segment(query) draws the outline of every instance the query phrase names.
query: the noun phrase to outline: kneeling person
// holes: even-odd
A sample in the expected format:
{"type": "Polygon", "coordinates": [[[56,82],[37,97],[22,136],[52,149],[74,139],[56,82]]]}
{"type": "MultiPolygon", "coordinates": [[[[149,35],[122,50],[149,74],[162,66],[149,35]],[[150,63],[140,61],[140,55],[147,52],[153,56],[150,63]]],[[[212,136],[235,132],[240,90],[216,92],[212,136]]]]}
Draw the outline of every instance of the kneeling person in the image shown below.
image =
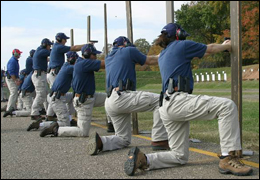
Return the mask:
{"type": "Polygon", "coordinates": [[[101,52],[96,50],[92,44],[87,44],[81,48],[82,53],[82,59],[80,56],[74,66],[72,85],[75,95],[73,102],[75,108],[77,112],[78,118],[77,123],[77,127],[59,127],[59,124],[55,122],[49,127],[44,129],[39,136],[43,137],[51,134],[55,136],[65,136],[69,137],[73,136],[76,137],[78,136],[85,137],[89,136],[90,126],[91,121],[92,117],[92,111],[93,107],[98,107],[103,106],[106,98],[106,93],[95,93],[95,80],[94,71],[99,71],[100,67],[105,67],[104,61],[97,60],[96,54],[100,54],[101,52]]]}
{"type": "MultiPolygon", "coordinates": [[[[73,93],[68,93],[69,90],[71,86],[71,83],[73,75],[74,65],[78,57],[78,53],[69,51],[66,55],[67,55],[67,62],[64,63],[52,86],[52,91],[50,101],[49,103],[57,117],[59,126],[70,126],[71,116],[70,114],[72,114],[74,110],[72,103],[73,95],[73,93]]],[[[29,126],[27,130],[36,129],[40,128],[41,129],[51,126],[49,125],[54,121],[48,121],[42,122],[42,120],[40,120],[33,123],[29,126]]]]}

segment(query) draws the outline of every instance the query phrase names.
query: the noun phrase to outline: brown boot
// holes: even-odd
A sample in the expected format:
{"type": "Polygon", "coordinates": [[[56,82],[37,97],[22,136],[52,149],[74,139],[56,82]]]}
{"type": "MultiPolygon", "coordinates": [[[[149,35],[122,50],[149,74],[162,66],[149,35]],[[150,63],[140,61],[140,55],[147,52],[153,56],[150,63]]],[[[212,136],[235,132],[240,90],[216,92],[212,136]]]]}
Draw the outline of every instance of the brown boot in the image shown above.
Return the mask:
{"type": "Polygon", "coordinates": [[[46,119],[40,115],[32,115],[31,118],[31,120],[36,120],[36,121],[41,119],[42,120],[46,119]]]}
{"type": "Polygon", "coordinates": [[[134,147],[130,149],[128,154],[128,158],[124,165],[124,170],[127,175],[132,176],[134,175],[137,169],[144,170],[148,168],[147,160],[145,155],[144,153],[140,151],[138,147],[134,147]]]}
{"type": "Polygon", "coordinates": [[[151,144],[152,148],[154,151],[159,150],[170,150],[169,143],[168,145],[168,140],[165,140],[161,141],[152,141],[151,144]]]}
{"type": "Polygon", "coordinates": [[[58,136],[58,132],[59,126],[57,122],[52,122],[54,123],[51,123],[49,127],[45,127],[42,131],[41,130],[40,137],[44,137],[48,135],[53,135],[51,136],[56,137],[58,136]]]}
{"type": "Polygon", "coordinates": [[[40,124],[42,121],[43,120],[39,119],[35,122],[31,123],[27,129],[27,131],[29,131],[33,129],[39,129],[40,125],[40,124]]]}
{"type": "Polygon", "coordinates": [[[58,119],[53,116],[46,116],[46,121],[58,121],[56,120],[58,119]]]}
{"type": "Polygon", "coordinates": [[[222,174],[231,174],[239,176],[243,176],[250,175],[252,174],[253,170],[251,167],[245,166],[243,162],[242,162],[240,158],[235,155],[236,153],[235,151],[231,151],[228,156],[225,157],[219,156],[220,157],[219,168],[219,172],[222,174]]]}

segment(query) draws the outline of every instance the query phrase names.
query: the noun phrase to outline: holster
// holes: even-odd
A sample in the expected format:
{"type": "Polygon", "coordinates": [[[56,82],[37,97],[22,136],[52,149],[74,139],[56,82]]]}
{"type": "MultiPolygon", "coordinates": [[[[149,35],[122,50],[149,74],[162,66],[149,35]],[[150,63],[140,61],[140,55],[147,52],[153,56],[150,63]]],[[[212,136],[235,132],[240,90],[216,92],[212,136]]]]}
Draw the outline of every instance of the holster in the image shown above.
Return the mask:
{"type": "Polygon", "coordinates": [[[159,99],[159,106],[160,108],[163,104],[163,99],[164,95],[163,91],[161,91],[159,99]]]}
{"type": "Polygon", "coordinates": [[[175,82],[173,79],[173,78],[169,78],[168,88],[168,92],[169,94],[173,94],[175,91],[174,92],[175,82]]]}
{"type": "Polygon", "coordinates": [[[113,88],[112,84],[107,90],[107,97],[109,98],[111,96],[113,88]]]}
{"type": "Polygon", "coordinates": [[[41,69],[37,69],[37,73],[36,77],[41,76],[41,69]]]}
{"type": "Polygon", "coordinates": [[[62,92],[58,91],[55,93],[55,98],[60,99],[61,93],[62,92]]]}
{"type": "Polygon", "coordinates": [[[22,90],[21,92],[22,94],[22,99],[26,94],[26,90],[22,90]]]}
{"type": "Polygon", "coordinates": [[[51,70],[50,66],[47,70],[47,73],[50,73],[51,70]]]}
{"type": "Polygon", "coordinates": [[[126,84],[126,90],[130,90],[133,91],[134,90],[133,87],[134,89],[133,85],[134,85],[133,81],[131,81],[128,77],[126,84]]]}
{"type": "Polygon", "coordinates": [[[85,103],[86,93],[82,92],[79,98],[79,103],[80,101],[83,105],[84,101],[85,103]]]}
{"type": "Polygon", "coordinates": [[[59,72],[61,68],[62,67],[56,67],[54,73],[57,75],[59,72]]]}
{"type": "Polygon", "coordinates": [[[55,91],[51,91],[49,95],[49,97],[53,97],[52,96],[54,92],[55,91]]]}
{"type": "Polygon", "coordinates": [[[123,91],[123,82],[120,78],[119,83],[119,91],[123,91]]]}
{"type": "Polygon", "coordinates": [[[6,75],[8,79],[11,79],[11,76],[7,71],[6,75]]]}
{"type": "Polygon", "coordinates": [[[191,92],[190,88],[190,84],[189,77],[186,77],[178,76],[178,90],[179,92],[183,91],[181,92],[186,92],[190,93],[191,92]]]}

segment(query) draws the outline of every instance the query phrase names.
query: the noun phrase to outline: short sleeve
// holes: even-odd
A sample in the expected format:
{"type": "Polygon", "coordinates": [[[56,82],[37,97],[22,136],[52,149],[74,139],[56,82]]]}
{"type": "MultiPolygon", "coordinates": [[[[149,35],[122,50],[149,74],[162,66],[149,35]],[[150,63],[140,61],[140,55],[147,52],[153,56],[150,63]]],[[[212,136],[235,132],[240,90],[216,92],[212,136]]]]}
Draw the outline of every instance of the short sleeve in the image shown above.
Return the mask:
{"type": "Polygon", "coordinates": [[[206,51],[207,47],[205,44],[199,43],[192,41],[186,40],[185,43],[185,54],[186,58],[191,59],[195,57],[202,58],[204,55],[206,51]]]}

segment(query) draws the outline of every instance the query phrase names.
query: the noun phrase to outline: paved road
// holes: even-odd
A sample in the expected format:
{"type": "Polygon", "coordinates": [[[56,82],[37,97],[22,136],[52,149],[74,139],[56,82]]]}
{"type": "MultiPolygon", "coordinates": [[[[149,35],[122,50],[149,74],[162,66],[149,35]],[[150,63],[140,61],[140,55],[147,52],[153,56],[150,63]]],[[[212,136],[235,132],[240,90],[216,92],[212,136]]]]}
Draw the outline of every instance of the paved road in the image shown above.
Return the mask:
{"type": "MultiPolygon", "coordinates": [[[[115,151],[101,153],[96,156],[88,156],[86,153],[86,145],[89,138],[72,138],[50,137],[41,138],[38,131],[27,132],[26,129],[31,122],[30,118],[20,118],[15,116],[1,119],[1,178],[4,179],[50,179],[119,179],[123,178],[128,179],[132,178],[145,179],[216,179],[240,179],[246,178],[228,175],[223,175],[218,172],[218,158],[196,152],[191,148],[189,162],[183,166],[172,168],[141,172],[132,177],[127,176],[123,170],[123,166],[130,148],[134,146],[139,146],[142,151],[146,153],[151,153],[150,141],[142,136],[150,137],[150,134],[145,134],[139,137],[133,136],[131,145],[127,148],[115,151]]],[[[196,150],[204,150],[217,153],[220,147],[216,144],[206,143],[191,143],[190,147],[196,150]]],[[[253,167],[254,171],[253,175],[246,177],[248,179],[259,179],[259,153],[257,151],[254,156],[247,158],[247,162],[254,162],[258,167],[253,167]]],[[[91,133],[96,131],[101,135],[109,135],[104,128],[105,123],[104,120],[93,120],[93,124],[91,128],[91,133]],[[99,127],[95,124],[102,124],[99,127]]]]}

